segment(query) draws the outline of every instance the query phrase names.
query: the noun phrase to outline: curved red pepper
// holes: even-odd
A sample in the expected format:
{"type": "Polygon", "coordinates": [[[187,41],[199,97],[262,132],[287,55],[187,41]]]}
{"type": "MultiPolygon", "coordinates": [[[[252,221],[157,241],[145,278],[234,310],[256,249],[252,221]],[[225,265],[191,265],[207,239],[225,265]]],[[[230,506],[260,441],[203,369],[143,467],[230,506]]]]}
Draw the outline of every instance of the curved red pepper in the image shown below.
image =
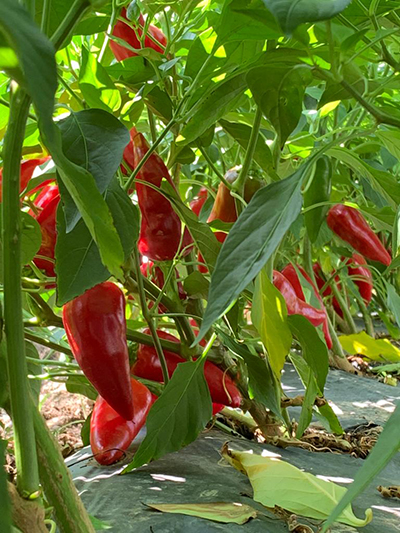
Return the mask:
{"type": "MultiPolygon", "coordinates": [[[[330,286],[327,286],[322,294],[323,296],[331,299],[333,307],[336,313],[343,319],[343,312],[337,300],[334,296],[332,298],[332,290],[330,286]]],[[[322,270],[321,266],[318,262],[313,265],[313,269],[318,289],[321,291],[327,281],[321,276],[322,270]]],[[[341,288],[340,280],[339,276],[335,276],[335,282],[340,292],[341,288]]]]}
{"type": "Polygon", "coordinates": [[[348,266],[348,272],[350,276],[354,277],[353,281],[359,289],[360,294],[363,299],[365,304],[368,305],[372,298],[372,288],[373,290],[372,275],[370,269],[366,266],[367,264],[366,260],[361,255],[357,254],[353,254],[351,259],[349,259],[346,263],[348,266]]]}
{"type": "MultiPolygon", "coordinates": [[[[231,378],[218,367],[209,361],[205,361],[204,372],[205,378],[209,387],[211,398],[213,402],[234,407],[240,407],[242,400],[240,393],[233,382],[231,378]]],[[[134,375],[147,379],[159,382],[163,382],[163,377],[160,362],[156,352],[155,348],[151,346],[139,345],[137,353],[137,360],[132,366],[131,370],[134,375]]],[[[164,354],[166,359],[169,375],[172,375],[179,363],[185,362],[185,360],[175,353],[164,350],[164,354]]],[[[179,339],[163,331],[160,330],[156,332],[160,338],[179,343],[179,339]]],[[[149,334],[150,330],[146,330],[145,333],[149,334]]]]}
{"type": "Polygon", "coordinates": [[[114,463],[123,457],[125,451],[130,445],[145,423],[147,415],[153,402],[153,398],[151,393],[146,386],[132,378],[130,379],[133,402],[133,409],[135,414],[131,420],[126,420],[122,417],[100,396],[96,399],[91,419],[90,428],[90,443],[94,457],[99,464],[105,465],[109,465],[114,463]]]}
{"type": "Polygon", "coordinates": [[[387,266],[391,264],[391,257],[377,236],[372,230],[365,219],[357,209],[341,204],[337,204],[330,208],[327,217],[327,223],[331,230],[343,240],[351,245],[354,249],[365,257],[371,260],[380,262],[387,266]]]}
{"type": "MultiPolygon", "coordinates": [[[[123,21],[117,21],[113,29],[112,35],[124,41],[135,49],[141,49],[143,48],[140,40],[143,33],[143,29],[139,27],[135,29],[123,21]]],[[[144,40],[144,48],[150,48],[162,54],[167,44],[167,39],[161,30],[157,27],[151,24],[150,24],[144,40]],[[154,38],[162,47],[155,43],[148,35],[154,38]]],[[[110,40],[110,47],[114,55],[119,62],[131,57],[139,55],[114,41],[110,40]]],[[[143,28],[145,25],[145,20],[141,14],[139,17],[139,23],[143,28]]],[[[126,9],[124,7],[121,11],[121,16],[127,19],[126,9]]]]}
{"type": "MultiPolygon", "coordinates": [[[[136,188],[139,206],[142,215],[140,236],[138,245],[140,253],[153,260],[160,261],[173,259],[179,248],[181,237],[181,222],[178,216],[174,211],[169,201],[160,193],[150,187],[146,186],[143,182],[147,182],[159,188],[164,177],[175,189],[174,184],[164,163],[158,154],[153,153],[137,176],[136,188]]],[[[137,132],[133,127],[130,132],[131,136],[131,141],[124,150],[124,159],[133,171],[150,148],[142,134],[137,132]]],[[[184,248],[193,242],[189,233],[185,228],[182,246],[184,248]]]]}
{"type": "Polygon", "coordinates": [[[198,193],[197,197],[193,200],[190,203],[190,207],[193,212],[198,216],[199,216],[202,208],[206,201],[208,197],[208,190],[204,187],[202,187],[198,193]]]}
{"type": "Polygon", "coordinates": [[[284,298],[286,303],[287,309],[289,315],[298,314],[303,316],[308,319],[310,323],[316,327],[324,323],[325,319],[325,313],[321,310],[315,308],[297,297],[296,292],[289,280],[281,273],[274,270],[273,273],[273,282],[276,288],[280,291],[284,298]]]}
{"type": "Polygon", "coordinates": [[[55,254],[55,247],[57,238],[56,221],[56,215],[60,197],[59,191],[57,185],[46,185],[34,201],[35,206],[41,210],[35,217],[40,226],[42,235],[42,241],[41,246],[36,256],[33,261],[37,267],[45,271],[46,275],[50,277],[55,277],[55,268],[54,264],[55,254]],[[38,256],[43,256],[48,257],[54,261],[48,261],[38,256]]]}
{"type": "MultiPolygon", "coordinates": [[[[332,349],[332,340],[329,331],[328,319],[326,310],[322,299],[319,293],[317,288],[314,284],[310,277],[304,269],[300,265],[296,265],[299,270],[304,277],[307,281],[312,286],[314,293],[321,305],[320,309],[324,312],[325,318],[323,324],[323,331],[325,339],[328,349],[332,349]]],[[[295,268],[292,264],[289,264],[282,270],[282,274],[286,277],[293,287],[298,298],[304,302],[306,302],[306,300],[303,289],[295,268]]]]}
{"type": "MultiPolygon", "coordinates": [[[[21,162],[20,173],[20,193],[22,193],[26,188],[37,166],[41,165],[50,159],[50,155],[45,157],[26,160],[21,162]]],[[[29,193],[32,194],[40,188],[54,180],[46,180],[29,193]]],[[[0,169],[0,203],[2,200],[2,169],[0,169]]]]}
{"type": "Polygon", "coordinates": [[[125,299],[124,294],[118,286],[111,282],[104,282],[88,290],[83,294],[64,305],[63,310],[63,322],[70,346],[76,360],[85,375],[104,399],[126,420],[132,420],[134,415],[130,376],[128,348],[126,338],[125,299]]]}

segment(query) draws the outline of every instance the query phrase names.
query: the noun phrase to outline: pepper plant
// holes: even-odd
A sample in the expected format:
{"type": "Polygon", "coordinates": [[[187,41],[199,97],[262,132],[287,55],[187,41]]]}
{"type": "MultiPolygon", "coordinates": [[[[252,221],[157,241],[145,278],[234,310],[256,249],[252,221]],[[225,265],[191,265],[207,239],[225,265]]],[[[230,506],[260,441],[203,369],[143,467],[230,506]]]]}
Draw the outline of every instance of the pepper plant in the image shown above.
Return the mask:
{"type": "MultiPolygon", "coordinates": [[[[0,405],[12,416],[18,495],[31,500],[42,522],[55,520],[61,532],[94,532],[56,445],[39,412],[35,370],[44,368],[48,379],[66,382],[67,389],[96,399],[93,417],[85,423],[95,457],[103,465],[120,459],[144,422],[148,432],[125,473],[193,442],[219,409],[232,418],[243,416],[232,408],[241,408],[267,441],[301,439],[315,412],[337,436],[344,431],[323,393],[329,365],[350,370],[339,336],[362,329],[374,337],[372,314],[379,314],[392,336],[398,335],[400,311],[398,292],[399,210],[399,39],[400,17],[398,3],[390,0],[227,0],[223,1],[95,0],[3,0],[0,12],[0,77],[2,316],[0,367],[0,405]],[[286,360],[294,366],[305,386],[299,422],[293,427],[286,408],[293,401],[283,391],[279,380],[286,360]],[[58,353],[58,358],[39,358],[38,344],[58,353]],[[103,422],[111,416],[112,430],[103,422]]],[[[388,430],[385,444],[394,453],[398,436],[388,430]]],[[[391,454],[385,454],[374,465],[381,468],[391,454]]],[[[1,531],[11,531],[9,519],[1,531]]]]}

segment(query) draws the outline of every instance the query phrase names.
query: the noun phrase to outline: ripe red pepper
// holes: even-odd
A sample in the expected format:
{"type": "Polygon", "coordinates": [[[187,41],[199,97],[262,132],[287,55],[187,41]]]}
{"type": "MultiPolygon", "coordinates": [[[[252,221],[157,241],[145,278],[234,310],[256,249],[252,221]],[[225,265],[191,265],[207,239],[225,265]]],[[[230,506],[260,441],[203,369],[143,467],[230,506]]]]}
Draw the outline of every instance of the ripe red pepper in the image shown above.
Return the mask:
{"type": "Polygon", "coordinates": [[[289,315],[298,314],[303,316],[308,319],[310,323],[316,327],[324,323],[326,317],[323,311],[315,308],[297,297],[296,292],[289,280],[281,273],[274,270],[273,273],[273,282],[276,288],[280,291],[284,298],[286,303],[287,309],[289,315]]]}
{"type": "Polygon", "coordinates": [[[380,262],[387,266],[391,264],[391,256],[358,210],[341,204],[337,204],[330,208],[327,217],[327,223],[331,230],[343,240],[350,244],[354,249],[368,259],[380,262]]]}
{"type": "MultiPolygon", "coordinates": [[[[332,300],[332,304],[335,311],[342,319],[343,317],[343,312],[337,300],[334,296],[332,298],[332,290],[330,286],[327,286],[322,294],[323,296],[332,300]]],[[[322,275],[322,269],[319,263],[314,263],[313,268],[314,274],[319,291],[321,291],[324,286],[326,281],[322,275]]],[[[341,288],[340,280],[339,276],[335,276],[334,282],[335,282],[340,292],[341,288]]]]}
{"type": "MultiPolygon", "coordinates": [[[[139,27],[135,29],[130,25],[122,21],[117,21],[113,29],[112,35],[124,41],[134,49],[150,48],[162,54],[167,44],[167,39],[161,30],[157,27],[151,24],[149,25],[148,32],[145,37],[144,42],[144,47],[142,47],[141,38],[143,34],[143,29],[139,27]],[[148,35],[152,37],[162,45],[161,47],[153,41],[148,35]]],[[[138,54],[114,41],[110,40],[110,47],[115,56],[118,61],[122,61],[130,57],[137,56],[138,54]]],[[[143,27],[145,26],[145,20],[141,14],[139,17],[139,25],[143,27]]],[[[121,11],[121,16],[127,19],[126,9],[124,7],[121,11]]]]}
{"type": "Polygon", "coordinates": [[[88,290],[83,294],[64,305],[63,310],[63,321],[68,340],[72,351],[80,367],[87,378],[110,406],[126,420],[132,420],[134,415],[130,375],[128,350],[126,338],[125,297],[120,288],[112,282],[104,282],[88,290]]]}
{"type": "MultiPolygon", "coordinates": [[[[56,217],[57,209],[60,199],[59,191],[57,185],[46,185],[34,201],[35,206],[41,210],[35,217],[40,226],[42,235],[42,241],[41,246],[36,256],[33,261],[37,267],[45,271],[46,275],[50,277],[55,277],[54,258],[55,260],[55,248],[57,236],[56,223],[56,217]],[[49,257],[52,261],[47,260],[37,256],[49,257]]],[[[49,284],[48,288],[52,288],[49,284]]]]}
{"type": "Polygon", "coordinates": [[[90,428],[90,442],[93,454],[98,463],[104,465],[109,465],[114,463],[123,457],[125,451],[130,445],[145,423],[147,415],[153,402],[153,398],[151,393],[146,386],[132,378],[130,381],[133,400],[134,417],[130,420],[126,420],[120,415],[100,396],[96,399],[91,419],[90,428]]]}
{"type": "Polygon", "coordinates": [[[353,281],[359,289],[360,294],[364,301],[365,305],[369,304],[372,298],[372,288],[373,290],[372,275],[370,269],[366,266],[367,264],[366,260],[361,255],[353,253],[352,258],[346,262],[348,266],[348,272],[350,276],[354,277],[353,281]]]}
{"type": "MultiPolygon", "coordinates": [[[[205,361],[204,372],[205,378],[209,387],[211,398],[213,402],[234,407],[240,407],[242,400],[240,393],[233,382],[231,378],[218,367],[209,361],[205,361]]],[[[137,359],[131,368],[132,373],[139,377],[159,382],[163,382],[163,377],[160,362],[156,352],[155,348],[151,346],[139,345],[137,353],[137,359]]],[[[175,353],[164,350],[164,354],[166,359],[169,375],[172,375],[179,363],[185,362],[185,360],[175,353]]],[[[160,330],[156,332],[160,338],[179,343],[179,339],[163,331],[160,330]]],[[[144,332],[150,334],[149,329],[144,332]]]]}
{"type": "Polygon", "coordinates": [[[202,208],[206,201],[208,197],[208,191],[206,188],[202,187],[198,193],[197,197],[193,200],[190,203],[190,207],[193,212],[198,216],[199,216],[202,208]]]}
{"type": "MultiPolygon", "coordinates": [[[[215,201],[211,212],[208,218],[207,222],[211,222],[217,219],[227,223],[231,223],[237,221],[237,214],[235,202],[235,198],[231,196],[230,191],[222,181],[219,185],[215,201]]],[[[237,173],[234,171],[228,171],[225,176],[225,179],[232,184],[237,178],[237,173]]],[[[228,234],[224,232],[218,231],[214,233],[214,234],[218,241],[222,243],[226,240],[228,234]]],[[[204,265],[204,260],[201,254],[199,254],[198,259],[200,264],[199,267],[199,271],[206,274],[208,270],[204,265]]]]}
{"type": "MultiPolygon", "coordinates": [[[[141,254],[155,261],[163,261],[173,259],[179,248],[181,237],[181,222],[178,216],[174,211],[169,201],[160,193],[150,187],[146,186],[143,182],[147,182],[160,188],[163,177],[175,188],[174,184],[164,163],[158,154],[153,153],[139,173],[137,177],[136,189],[138,198],[139,207],[142,215],[140,236],[138,246],[141,254]]],[[[133,171],[150,148],[142,134],[133,127],[130,132],[131,136],[131,141],[124,150],[124,159],[133,171]]],[[[193,242],[186,228],[184,233],[182,247],[184,248],[193,242]]]]}
{"type": "MultiPolygon", "coordinates": [[[[317,288],[314,284],[310,277],[304,269],[300,265],[296,265],[299,270],[304,277],[307,281],[312,287],[315,295],[320,303],[320,308],[324,313],[323,331],[325,339],[328,349],[332,349],[332,340],[329,331],[328,318],[326,310],[322,299],[319,293],[317,288]]],[[[302,286],[299,278],[295,268],[292,264],[288,264],[282,271],[282,273],[291,284],[295,291],[297,297],[304,302],[306,302],[306,300],[302,286]]]]}

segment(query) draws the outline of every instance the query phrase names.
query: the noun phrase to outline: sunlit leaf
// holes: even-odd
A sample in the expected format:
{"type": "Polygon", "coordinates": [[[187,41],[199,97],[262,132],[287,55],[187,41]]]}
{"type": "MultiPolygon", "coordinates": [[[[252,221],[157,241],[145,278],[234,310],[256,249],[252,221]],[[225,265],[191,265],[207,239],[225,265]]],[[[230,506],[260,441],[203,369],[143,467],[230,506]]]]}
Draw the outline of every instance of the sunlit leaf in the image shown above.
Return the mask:
{"type": "Polygon", "coordinates": [[[146,506],[152,509],[166,513],[181,514],[192,516],[223,523],[232,523],[242,525],[249,521],[252,518],[256,518],[258,512],[250,506],[239,503],[217,503],[211,502],[209,503],[162,504],[146,503],[146,506]]]}
{"type": "Polygon", "coordinates": [[[375,339],[371,337],[364,331],[356,334],[339,336],[339,340],[343,348],[352,355],[361,355],[375,361],[379,361],[400,362],[400,349],[395,346],[387,339],[375,339]]]}

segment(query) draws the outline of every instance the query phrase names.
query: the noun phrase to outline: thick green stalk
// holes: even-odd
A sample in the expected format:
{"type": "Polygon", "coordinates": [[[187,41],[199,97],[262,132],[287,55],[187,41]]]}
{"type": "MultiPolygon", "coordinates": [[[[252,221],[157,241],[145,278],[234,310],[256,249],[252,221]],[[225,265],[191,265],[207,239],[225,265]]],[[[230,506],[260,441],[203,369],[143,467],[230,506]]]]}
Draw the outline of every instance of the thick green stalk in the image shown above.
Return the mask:
{"type": "Polygon", "coordinates": [[[343,312],[344,318],[350,329],[352,333],[357,333],[357,329],[352,316],[346,302],[343,297],[338,288],[334,280],[333,279],[333,283],[330,285],[334,296],[339,304],[343,312]]]}
{"type": "Polygon", "coordinates": [[[63,353],[72,357],[72,351],[68,348],[57,343],[50,341],[45,338],[35,334],[28,330],[25,330],[24,334],[25,338],[36,343],[46,347],[55,351],[63,353]]]}
{"type": "Polygon", "coordinates": [[[20,185],[20,165],[25,128],[31,99],[18,87],[12,96],[9,122],[4,142],[4,148],[2,221],[4,288],[4,315],[7,350],[7,364],[14,437],[16,464],[18,473],[17,482],[18,489],[22,496],[27,497],[39,490],[39,480],[33,424],[31,412],[23,327],[21,274],[21,223],[19,189],[20,185]]]}
{"type": "Polygon", "coordinates": [[[69,10],[61,24],[53,34],[50,39],[54,46],[57,51],[71,32],[73,28],[80,19],[88,7],[90,7],[90,4],[89,0],[75,0],[71,6],[69,10]]]}
{"type": "Polygon", "coordinates": [[[78,494],[69,471],[62,456],[58,445],[49,431],[43,418],[32,401],[30,403],[30,411],[33,415],[41,483],[44,489],[47,500],[54,511],[57,523],[58,529],[61,533],[95,533],[88,514],[78,494]]]}

